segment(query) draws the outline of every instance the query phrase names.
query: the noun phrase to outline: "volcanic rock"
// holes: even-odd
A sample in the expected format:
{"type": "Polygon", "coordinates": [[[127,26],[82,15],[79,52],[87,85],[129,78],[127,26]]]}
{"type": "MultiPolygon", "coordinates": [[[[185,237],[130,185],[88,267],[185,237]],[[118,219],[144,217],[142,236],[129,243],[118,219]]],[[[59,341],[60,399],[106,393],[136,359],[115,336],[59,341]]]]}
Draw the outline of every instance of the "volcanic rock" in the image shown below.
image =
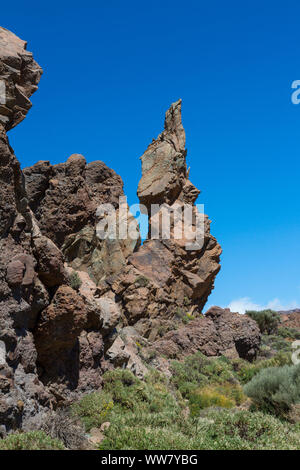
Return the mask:
{"type": "Polygon", "coordinates": [[[239,357],[251,361],[255,359],[259,349],[261,337],[257,323],[246,315],[242,315],[232,312],[228,309],[222,309],[218,307],[212,307],[203,316],[191,321],[177,330],[167,332],[162,339],[155,342],[152,347],[161,354],[169,358],[175,358],[179,359],[187,355],[190,355],[200,351],[207,356],[218,356],[223,355],[233,359],[239,357]]]}
{"type": "Polygon", "coordinates": [[[23,120],[31,107],[30,96],[36,91],[40,78],[42,74],[42,70],[38,64],[34,61],[31,53],[26,50],[27,44],[12,33],[4,28],[0,27],[0,79],[5,82],[5,98],[4,102],[0,102],[0,122],[4,127],[6,131],[15,126],[23,120]]]}

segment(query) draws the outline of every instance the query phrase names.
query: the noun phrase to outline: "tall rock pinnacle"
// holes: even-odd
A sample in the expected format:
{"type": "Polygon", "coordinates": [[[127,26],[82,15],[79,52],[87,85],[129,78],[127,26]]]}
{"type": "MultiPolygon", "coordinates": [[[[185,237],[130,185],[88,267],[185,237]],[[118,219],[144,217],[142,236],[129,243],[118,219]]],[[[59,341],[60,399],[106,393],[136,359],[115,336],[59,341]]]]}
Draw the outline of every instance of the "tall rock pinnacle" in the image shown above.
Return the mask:
{"type": "Polygon", "coordinates": [[[142,162],[142,176],[138,188],[138,195],[140,202],[147,207],[151,204],[160,204],[164,203],[172,204],[178,197],[183,187],[186,176],[186,165],[185,158],[186,154],[185,145],[185,132],[181,120],[181,100],[172,104],[166,114],[164,131],[151,143],[146,151],[141,158],[142,162]]]}

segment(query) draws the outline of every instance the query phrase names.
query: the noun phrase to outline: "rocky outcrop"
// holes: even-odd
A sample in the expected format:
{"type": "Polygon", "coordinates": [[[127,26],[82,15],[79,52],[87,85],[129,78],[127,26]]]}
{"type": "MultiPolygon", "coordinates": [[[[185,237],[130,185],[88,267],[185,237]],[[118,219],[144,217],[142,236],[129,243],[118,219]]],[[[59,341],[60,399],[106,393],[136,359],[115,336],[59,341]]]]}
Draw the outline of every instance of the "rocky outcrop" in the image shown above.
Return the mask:
{"type": "Polygon", "coordinates": [[[27,43],[20,39],[11,32],[5,29],[0,27],[0,75],[1,79],[5,84],[5,92],[6,98],[5,103],[0,103],[0,122],[5,129],[8,130],[15,126],[23,120],[31,107],[30,96],[36,91],[42,72],[40,66],[34,61],[31,53],[26,50],[27,43]]]}
{"type": "Polygon", "coordinates": [[[295,310],[283,311],[279,311],[282,326],[285,327],[291,328],[298,329],[300,330],[300,309],[293,309],[295,310]]]}
{"type": "MultiPolygon", "coordinates": [[[[207,216],[200,217],[195,203],[200,191],[190,182],[186,164],[185,134],[181,120],[181,101],[172,104],[166,115],[164,131],[150,145],[142,157],[142,177],[138,187],[138,195],[144,211],[149,211],[149,236],[141,247],[137,223],[129,213],[127,204],[119,198],[124,196],[122,179],[101,161],[87,163],[83,155],[73,154],[66,162],[55,165],[42,161],[22,172],[5,133],[23,119],[31,105],[29,98],[36,89],[42,71],[25,48],[26,44],[11,33],[0,27],[0,78],[5,84],[7,100],[0,105],[0,435],[25,424],[47,407],[55,408],[80,394],[101,388],[103,372],[114,367],[127,367],[140,377],[146,376],[151,355],[149,347],[170,358],[191,354],[199,350],[210,356],[222,354],[241,357],[251,360],[255,357],[260,338],[256,323],[247,317],[216,308],[210,309],[204,317],[201,313],[214,284],[220,265],[221,247],[210,233],[210,222],[207,216]],[[116,217],[116,238],[99,237],[99,224],[104,228],[112,218],[116,217]],[[191,208],[191,217],[185,231],[178,236],[177,224],[186,205],[191,208]],[[136,236],[120,237],[119,230],[125,217],[136,236]],[[169,238],[164,231],[164,211],[172,211],[169,238]],[[203,237],[198,238],[198,227],[203,237]]],[[[168,370],[168,360],[158,355],[156,362],[162,370],[168,370]]]]}
{"type": "Polygon", "coordinates": [[[5,81],[8,102],[0,108],[0,303],[0,338],[1,350],[0,373],[0,432],[21,425],[23,420],[38,412],[41,407],[50,403],[51,397],[37,377],[36,360],[37,355],[32,332],[40,312],[48,305],[49,299],[48,292],[38,277],[36,271],[37,262],[33,250],[34,245],[33,230],[34,222],[27,202],[22,173],[18,162],[9,144],[6,131],[22,120],[30,107],[29,97],[35,89],[42,71],[33,60],[31,54],[25,51],[25,43],[4,29],[0,29],[0,79],[5,81]]]}
{"type": "MultiPolygon", "coordinates": [[[[76,270],[88,272],[91,278],[97,283],[109,276],[119,273],[126,263],[126,259],[138,246],[141,241],[127,238],[112,240],[108,238],[102,240],[97,236],[96,227],[99,220],[97,216],[97,209],[102,205],[107,204],[116,209],[117,213],[116,221],[119,222],[119,197],[124,196],[122,179],[102,162],[98,161],[88,164],[82,155],[74,154],[69,157],[67,162],[52,166],[49,162],[40,162],[29,168],[24,169],[26,188],[29,200],[29,204],[37,220],[42,234],[50,238],[62,251],[68,263],[76,270]]],[[[125,213],[129,210],[126,204],[125,213]]],[[[131,222],[134,217],[130,216],[131,222]]]]}
{"type": "Polygon", "coordinates": [[[220,268],[221,247],[210,233],[210,222],[206,214],[201,216],[195,203],[200,191],[190,182],[186,164],[185,134],[181,119],[181,99],[170,107],[166,114],[164,131],[150,145],[141,158],[142,164],[142,177],[138,186],[138,195],[141,203],[148,214],[149,224],[149,236],[142,246],[128,258],[128,266],[121,276],[116,291],[122,298],[124,311],[130,325],[134,324],[140,333],[154,339],[159,332],[174,328],[174,323],[186,316],[200,314],[214,286],[214,280],[220,268]],[[172,214],[170,225],[170,237],[166,236],[165,230],[168,226],[168,222],[164,224],[162,219],[167,212],[172,214]],[[185,230],[178,233],[178,219],[185,223],[185,230]],[[190,221],[184,218],[187,205],[191,211],[190,221]],[[198,219],[202,224],[197,224],[198,219]]]}
{"type": "Polygon", "coordinates": [[[155,342],[152,346],[156,351],[169,358],[175,358],[179,359],[187,355],[193,354],[200,351],[207,356],[218,356],[223,355],[229,358],[235,358],[239,357],[251,361],[256,358],[259,348],[261,336],[256,322],[247,316],[232,312],[228,309],[222,309],[218,307],[212,307],[203,316],[191,321],[177,330],[171,331],[164,335],[162,339],[155,342]]]}

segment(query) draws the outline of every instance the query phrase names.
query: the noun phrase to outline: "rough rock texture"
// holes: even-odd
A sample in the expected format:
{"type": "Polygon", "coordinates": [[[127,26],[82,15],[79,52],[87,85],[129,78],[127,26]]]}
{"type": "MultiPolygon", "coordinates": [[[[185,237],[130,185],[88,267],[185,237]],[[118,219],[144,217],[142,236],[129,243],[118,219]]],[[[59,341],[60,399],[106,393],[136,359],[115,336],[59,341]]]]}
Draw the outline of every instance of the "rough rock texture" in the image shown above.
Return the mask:
{"type": "MultiPolygon", "coordinates": [[[[186,165],[185,135],[181,120],[181,101],[174,103],[167,112],[164,131],[148,148],[142,158],[142,177],[138,189],[139,198],[147,210],[153,204],[166,204],[149,215],[149,228],[157,234],[141,246],[137,224],[129,213],[129,222],[133,225],[134,238],[99,239],[99,227],[109,223],[114,215],[111,209],[116,208],[117,233],[128,212],[127,204],[118,199],[124,192],[121,178],[100,161],[87,164],[83,155],[74,154],[64,163],[52,166],[49,162],[41,161],[22,172],[5,133],[23,119],[30,107],[29,97],[36,89],[42,71],[25,48],[25,43],[9,32],[0,27],[0,80],[4,81],[8,98],[5,106],[0,105],[0,435],[26,425],[39,413],[43,414],[46,408],[55,408],[84,393],[101,388],[103,372],[116,367],[127,367],[140,377],[145,376],[151,356],[144,355],[141,345],[147,350],[151,347],[170,357],[185,355],[200,350],[209,355],[237,355],[251,360],[256,354],[260,337],[256,324],[250,318],[216,308],[210,310],[205,317],[200,314],[214,285],[214,279],[220,268],[219,260],[221,248],[210,232],[210,221],[203,215],[203,239],[200,244],[194,235],[197,211],[195,204],[199,192],[189,180],[186,165]],[[164,210],[172,208],[175,214],[170,233],[176,233],[175,224],[185,203],[192,205],[192,217],[186,232],[179,237],[168,239],[160,232],[164,210]]],[[[161,370],[168,371],[168,360],[158,355],[155,364],[161,370]]]]}
{"type": "Polygon", "coordinates": [[[222,309],[218,307],[212,307],[202,316],[190,322],[185,326],[173,331],[168,332],[162,339],[155,342],[152,347],[160,353],[169,358],[175,358],[179,359],[184,356],[192,354],[199,351],[208,356],[215,356],[224,355],[230,358],[240,357],[252,361],[256,356],[259,348],[261,336],[256,322],[247,316],[232,312],[228,309],[222,309]]]}
{"type": "Polygon", "coordinates": [[[129,324],[134,325],[140,333],[153,339],[164,330],[172,329],[176,320],[180,321],[187,315],[197,315],[201,312],[214,286],[214,280],[220,268],[221,247],[210,233],[210,222],[207,216],[203,214],[203,240],[197,241],[195,234],[197,209],[195,202],[200,192],[189,180],[186,164],[185,134],[181,120],[181,99],[170,107],[166,114],[164,131],[150,145],[142,157],[142,177],[138,186],[138,197],[148,212],[149,224],[149,239],[128,258],[128,265],[119,278],[115,292],[122,297],[122,304],[129,324]],[[190,205],[192,217],[185,230],[178,235],[175,222],[183,215],[186,205],[190,205]],[[166,239],[163,230],[162,218],[165,210],[171,210],[175,215],[170,224],[171,239],[166,239]],[[151,205],[158,205],[152,212],[151,205]]]}
{"type": "Polygon", "coordinates": [[[277,312],[281,315],[281,320],[282,326],[292,328],[299,329],[300,331],[300,309],[293,309],[295,310],[285,311],[281,311],[277,312]]]}
{"type": "Polygon", "coordinates": [[[20,39],[11,32],[5,29],[0,27],[0,77],[5,83],[6,93],[6,98],[5,103],[0,102],[0,122],[7,131],[15,126],[24,119],[31,106],[30,97],[36,90],[43,70],[39,66],[33,59],[32,54],[26,50],[27,43],[20,39]]]}
{"type": "MultiPolygon", "coordinates": [[[[26,186],[30,206],[35,215],[42,233],[53,241],[62,250],[68,263],[76,270],[87,271],[94,281],[99,282],[108,276],[119,272],[126,263],[126,258],[139,246],[139,239],[109,240],[111,239],[100,240],[96,233],[96,226],[100,219],[96,216],[98,206],[105,204],[109,204],[117,210],[117,222],[119,218],[119,197],[124,196],[122,179],[102,162],[98,161],[87,164],[83,155],[75,154],[69,157],[67,162],[52,166],[48,161],[41,161],[31,167],[24,170],[26,186]]],[[[128,210],[127,204],[125,208],[126,214],[128,210]]]]}

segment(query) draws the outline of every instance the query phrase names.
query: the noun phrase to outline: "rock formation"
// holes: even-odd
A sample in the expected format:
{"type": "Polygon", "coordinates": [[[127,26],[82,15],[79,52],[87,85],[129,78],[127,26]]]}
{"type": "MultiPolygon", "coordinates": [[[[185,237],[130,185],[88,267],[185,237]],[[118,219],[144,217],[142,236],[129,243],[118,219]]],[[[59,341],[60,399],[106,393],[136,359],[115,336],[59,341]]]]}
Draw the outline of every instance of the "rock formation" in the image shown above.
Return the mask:
{"type": "MultiPolygon", "coordinates": [[[[200,350],[209,355],[236,354],[249,359],[254,358],[259,342],[259,333],[255,322],[245,317],[218,309],[210,310],[204,318],[201,312],[214,285],[214,279],[220,268],[219,260],[221,248],[210,232],[210,221],[204,216],[203,239],[199,245],[194,232],[197,221],[196,199],[199,193],[189,180],[186,165],[185,135],[181,120],[181,101],[174,103],[166,114],[165,129],[142,156],[142,177],[138,189],[139,200],[149,210],[152,204],[165,205],[149,215],[149,237],[141,246],[137,225],[119,198],[124,195],[122,179],[101,161],[87,164],[82,155],[73,155],[64,163],[52,166],[49,162],[40,162],[22,172],[5,133],[23,120],[31,105],[29,98],[36,89],[42,72],[26,48],[26,43],[5,29],[0,28],[0,80],[5,83],[7,101],[0,106],[0,435],[27,424],[37,414],[71,400],[80,394],[101,388],[103,372],[114,367],[128,367],[141,378],[147,371],[137,344],[142,343],[170,357],[200,350]],[[192,217],[188,231],[180,237],[167,239],[159,231],[155,239],[151,238],[151,229],[160,230],[164,208],[175,210],[176,218],[185,204],[192,205],[192,217]],[[96,235],[99,219],[107,224],[113,207],[116,211],[119,226],[127,215],[135,230],[136,238],[101,239],[96,235]],[[99,213],[99,206],[108,205],[107,212],[99,213]]],[[[171,233],[175,233],[175,223],[171,223],[171,233]]]]}
{"type": "Polygon", "coordinates": [[[0,102],[0,122],[4,127],[6,131],[15,126],[23,120],[31,106],[30,97],[36,90],[43,70],[39,66],[33,59],[32,54],[26,50],[27,43],[23,41],[6,29],[0,27],[0,77],[5,83],[6,104],[0,102]]]}
{"type": "Polygon", "coordinates": [[[293,309],[295,310],[283,311],[279,311],[281,322],[283,327],[298,329],[300,330],[300,309],[293,309]]]}
{"type": "Polygon", "coordinates": [[[235,358],[240,357],[250,361],[255,359],[260,343],[260,334],[256,324],[246,315],[241,315],[232,312],[228,309],[222,309],[218,307],[212,307],[207,311],[205,315],[189,322],[188,324],[176,330],[168,332],[163,338],[155,342],[152,346],[158,352],[169,358],[175,358],[179,359],[187,355],[193,354],[200,351],[207,356],[216,356],[223,355],[229,358],[235,358]]]}
{"type": "MultiPolygon", "coordinates": [[[[126,259],[139,245],[141,239],[134,240],[130,239],[100,240],[96,235],[97,209],[100,205],[108,204],[117,210],[117,222],[119,218],[119,197],[124,196],[122,179],[102,162],[98,161],[87,164],[84,156],[76,154],[69,157],[67,162],[52,166],[49,162],[41,161],[31,167],[24,170],[25,182],[30,206],[38,222],[42,234],[50,238],[62,251],[67,262],[76,270],[88,272],[91,278],[97,283],[109,276],[119,272],[126,263],[126,259]]],[[[131,222],[133,217],[129,215],[131,222]]]]}
{"type": "Polygon", "coordinates": [[[183,317],[199,315],[203,308],[214,286],[214,280],[220,269],[219,261],[221,252],[221,247],[210,233],[210,221],[203,214],[203,236],[202,245],[195,243],[195,219],[198,212],[195,202],[200,192],[189,180],[186,164],[185,133],[181,122],[181,99],[170,107],[166,114],[164,131],[150,145],[142,157],[142,176],[138,188],[138,197],[147,210],[149,219],[149,237],[140,248],[129,257],[127,271],[118,284],[117,294],[122,296],[124,310],[130,325],[135,324],[140,333],[154,339],[159,332],[174,328],[174,322],[181,321],[183,317]],[[178,213],[183,221],[185,205],[190,205],[192,212],[191,224],[187,224],[187,233],[182,231],[176,239],[175,235],[175,223],[178,213]],[[171,239],[165,238],[162,229],[161,219],[164,209],[175,215],[170,226],[171,239]],[[152,234],[153,229],[156,234],[155,240],[152,234]],[[151,209],[155,203],[154,214],[151,209]]]}

